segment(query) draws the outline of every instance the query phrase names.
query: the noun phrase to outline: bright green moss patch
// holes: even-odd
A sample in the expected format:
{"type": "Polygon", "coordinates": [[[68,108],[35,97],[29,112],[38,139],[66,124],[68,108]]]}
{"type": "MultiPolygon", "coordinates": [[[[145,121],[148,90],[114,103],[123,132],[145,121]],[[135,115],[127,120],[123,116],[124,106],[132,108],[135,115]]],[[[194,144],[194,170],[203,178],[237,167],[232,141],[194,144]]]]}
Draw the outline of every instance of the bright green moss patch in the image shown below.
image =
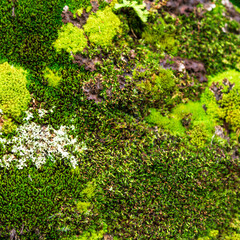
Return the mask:
{"type": "Polygon", "coordinates": [[[179,134],[183,136],[186,132],[187,129],[189,129],[188,133],[192,140],[191,142],[201,147],[207,142],[214,133],[215,130],[214,127],[217,123],[211,116],[206,114],[202,106],[202,102],[191,102],[191,101],[186,104],[180,104],[174,108],[169,116],[162,116],[160,112],[155,109],[150,109],[150,115],[144,119],[149,123],[155,124],[161,128],[168,130],[173,134],[179,134]]]}
{"type": "MultiPolygon", "coordinates": [[[[89,209],[91,206],[91,202],[88,201],[90,200],[94,197],[95,193],[96,185],[96,181],[94,178],[93,181],[88,183],[86,188],[82,190],[81,194],[85,200],[84,202],[82,201],[78,201],[77,204],[77,208],[80,213],[86,213],[89,209]]],[[[76,170],[72,170],[76,173],[76,175],[79,170],[77,169],[76,170]]]]}
{"type": "Polygon", "coordinates": [[[223,92],[222,99],[217,103],[213,93],[207,87],[203,95],[202,93],[201,99],[202,103],[204,102],[207,108],[207,113],[211,115],[213,118],[217,119],[217,118],[221,121],[225,120],[230,125],[230,129],[233,130],[235,135],[239,137],[240,125],[240,100],[239,96],[240,82],[240,73],[235,70],[229,70],[211,77],[209,77],[209,82],[208,86],[211,86],[213,82],[217,83],[224,88],[221,91],[223,92]],[[231,84],[235,84],[232,90],[231,89],[229,93],[229,87],[223,84],[223,79],[228,79],[231,84]]]}
{"type": "Polygon", "coordinates": [[[44,74],[44,78],[47,79],[48,83],[48,86],[55,87],[57,87],[59,84],[61,80],[61,76],[59,76],[59,73],[55,74],[51,69],[47,68],[46,69],[44,74]]]}
{"type": "MultiPolygon", "coordinates": [[[[61,240],[96,240],[103,239],[104,234],[107,232],[107,227],[108,227],[106,223],[104,222],[102,222],[103,228],[102,226],[102,230],[98,231],[92,227],[87,230],[89,231],[84,231],[82,235],[81,233],[81,236],[68,238],[61,238],[61,240]]],[[[116,236],[115,238],[114,236],[114,240],[117,240],[116,236]]]]}
{"type": "Polygon", "coordinates": [[[194,122],[208,122],[208,131],[213,130],[215,122],[213,120],[209,115],[207,115],[202,106],[202,103],[200,102],[194,102],[190,101],[186,104],[180,104],[173,109],[172,112],[171,116],[174,116],[176,119],[181,120],[188,114],[192,113],[191,121],[194,122]]]}
{"type": "Polygon", "coordinates": [[[223,96],[221,100],[219,102],[221,107],[218,112],[221,119],[225,119],[227,123],[229,123],[231,127],[232,130],[238,134],[236,135],[240,135],[240,96],[237,90],[236,89],[232,89],[229,94],[223,94],[223,96]]]}
{"type": "Polygon", "coordinates": [[[6,62],[0,65],[0,108],[3,112],[6,117],[5,127],[3,124],[3,130],[8,133],[10,129],[15,129],[11,120],[7,120],[7,118],[15,118],[19,117],[21,113],[27,109],[31,98],[29,93],[26,87],[27,82],[26,75],[27,72],[20,68],[18,69],[12,66],[6,62]]]}
{"type": "Polygon", "coordinates": [[[87,40],[84,34],[83,30],[76,27],[71,23],[67,23],[66,25],[62,26],[61,30],[59,32],[59,36],[58,38],[53,44],[56,49],[57,52],[61,52],[61,49],[65,49],[66,51],[70,53],[71,52],[74,54],[78,53],[76,52],[81,52],[87,45],[87,40]]]}
{"type": "Polygon", "coordinates": [[[92,6],[88,6],[86,9],[87,14],[88,13],[92,10],[92,6]]]}
{"type": "Polygon", "coordinates": [[[91,14],[88,19],[86,24],[84,25],[84,29],[89,38],[90,42],[91,42],[99,46],[107,46],[111,45],[113,37],[119,32],[121,31],[120,27],[121,23],[119,18],[113,13],[110,7],[106,7],[104,10],[100,10],[95,14],[91,14]]]}
{"type": "Polygon", "coordinates": [[[229,69],[231,70],[225,71],[223,72],[214,76],[210,76],[208,79],[208,84],[209,88],[211,86],[213,82],[219,82],[220,86],[224,86],[222,82],[223,79],[226,78],[228,79],[230,83],[235,83],[234,89],[235,88],[240,89],[240,72],[237,71],[233,69],[229,69]]]}
{"type": "Polygon", "coordinates": [[[74,18],[76,18],[76,15],[77,13],[80,18],[83,12],[83,8],[81,8],[77,10],[73,15],[74,18]]]}
{"type": "Polygon", "coordinates": [[[184,128],[179,120],[175,118],[169,118],[165,116],[161,115],[161,113],[156,110],[158,109],[151,108],[150,110],[149,108],[150,114],[150,115],[145,118],[146,121],[151,124],[154,124],[163,129],[169,130],[171,133],[175,135],[175,134],[184,135],[185,131],[185,128],[184,128]]]}
{"type": "Polygon", "coordinates": [[[83,202],[79,201],[77,204],[77,208],[80,213],[86,213],[89,208],[90,208],[91,204],[90,202],[83,202]]]}
{"type": "Polygon", "coordinates": [[[96,188],[96,182],[94,179],[93,181],[88,183],[86,188],[82,191],[82,194],[86,196],[85,197],[88,199],[90,199],[94,196],[94,192],[96,188]]]}

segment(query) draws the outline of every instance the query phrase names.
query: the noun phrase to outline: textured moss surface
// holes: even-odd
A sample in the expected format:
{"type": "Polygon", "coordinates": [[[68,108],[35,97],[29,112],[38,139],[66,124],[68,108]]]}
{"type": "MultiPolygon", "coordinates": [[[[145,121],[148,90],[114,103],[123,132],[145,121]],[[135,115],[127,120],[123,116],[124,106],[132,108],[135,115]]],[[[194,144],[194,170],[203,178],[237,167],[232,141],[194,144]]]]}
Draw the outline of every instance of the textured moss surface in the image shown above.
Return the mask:
{"type": "Polygon", "coordinates": [[[113,13],[111,8],[107,6],[104,10],[100,10],[95,14],[91,14],[88,19],[86,25],[84,25],[84,29],[86,33],[89,37],[90,42],[95,44],[99,46],[107,46],[111,45],[113,37],[119,32],[121,31],[120,27],[121,23],[118,17],[113,13]]]}
{"type": "Polygon", "coordinates": [[[71,52],[74,54],[78,53],[76,52],[81,52],[87,45],[87,40],[84,34],[84,33],[83,29],[80,29],[76,27],[72,24],[70,23],[65,24],[67,25],[62,26],[59,32],[59,36],[55,43],[53,44],[57,51],[61,53],[61,49],[65,49],[66,51],[70,53],[71,52]]]}

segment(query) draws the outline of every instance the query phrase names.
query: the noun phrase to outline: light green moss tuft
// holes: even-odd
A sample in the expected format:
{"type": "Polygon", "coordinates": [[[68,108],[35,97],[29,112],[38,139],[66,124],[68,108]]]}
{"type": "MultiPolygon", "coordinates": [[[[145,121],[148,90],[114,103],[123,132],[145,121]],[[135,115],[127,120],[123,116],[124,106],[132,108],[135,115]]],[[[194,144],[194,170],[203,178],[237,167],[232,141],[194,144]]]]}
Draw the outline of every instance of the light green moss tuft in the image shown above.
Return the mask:
{"type": "Polygon", "coordinates": [[[210,137],[209,132],[208,132],[205,124],[203,123],[197,123],[199,124],[195,124],[192,128],[193,129],[187,132],[190,135],[191,141],[190,141],[193,146],[196,146],[200,148],[205,147],[210,137]]]}
{"type": "Polygon", "coordinates": [[[5,120],[1,130],[2,130],[2,132],[6,134],[10,134],[11,133],[17,129],[17,125],[12,122],[12,119],[8,118],[4,118],[5,120]]]}
{"type": "Polygon", "coordinates": [[[87,40],[84,34],[84,32],[83,30],[76,27],[71,23],[67,23],[66,25],[62,26],[61,30],[59,32],[59,36],[58,38],[53,44],[56,49],[57,52],[61,52],[61,49],[65,49],[66,51],[70,53],[71,52],[74,54],[78,53],[76,52],[81,52],[87,45],[87,40]]]}
{"type": "Polygon", "coordinates": [[[235,89],[233,89],[227,94],[223,94],[223,96],[221,100],[219,100],[219,105],[220,103],[221,108],[218,109],[218,113],[220,118],[223,119],[225,119],[227,123],[229,123],[233,131],[239,135],[240,133],[240,96],[239,92],[235,89]]]}
{"type": "MultiPolygon", "coordinates": [[[[83,190],[82,190],[81,194],[83,198],[86,201],[78,201],[77,204],[77,208],[80,213],[86,213],[89,209],[91,207],[91,203],[89,202],[95,194],[96,185],[96,181],[94,178],[93,181],[88,183],[87,182],[87,187],[83,190]]],[[[76,172],[77,174],[77,171],[76,172]]]]}
{"type": "Polygon", "coordinates": [[[181,121],[186,115],[191,114],[191,122],[192,124],[197,123],[203,123],[206,127],[206,129],[210,135],[215,133],[214,125],[215,127],[217,124],[217,119],[215,119],[210,115],[205,113],[205,112],[202,106],[203,105],[202,102],[194,102],[190,101],[186,104],[180,104],[177,106],[172,110],[172,114],[169,115],[181,121]]]}
{"type": "Polygon", "coordinates": [[[162,51],[166,51],[167,53],[175,55],[178,51],[178,47],[176,46],[180,43],[174,38],[175,34],[175,29],[174,25],[168,24],[166,24],[164,20],[161,18],[159,18],[159,21],[153,24],[149,24],[145,29],[142,35],[142,37],[146,43],[150,44],[152,47],[158,50],[162,51]]]}
{"type": "Polygon", "coordinates": [[[91,205],[91,203],[89,202],[83,202],[79,201],[77,204],[77,210],[81,213],[86,213],[90,207],[91,205]]]}
{"type": "Polygon", "coordinates": [[[150,110],[149,108],[150,114],[150,115],[145,118],[146,121],[151,124],[154,124],[163,129],[164,129],[168,130],[171,134],[183,136],[185,132],[185,128],[184,128],[179,120],[174,118],[169,118],[161,115],[161,113],[156,110],[158,109],[151,108],[150,110]]]}
{"type": "Polygon", "coordinates": [[[240,72],[237,71],[233,69],[231,69],[222,73],[218,74],[217,75],[208,77],[208,84],[209,88],[211,86],[213,82],[218,82],[220,86],[224,86],[224,84],[222,82],[223,79],[226,78],[232,83],[236,83],[235,84],[234,88],[240,89],[240,72]]]}
{"type": "Polygon", "coordinates": [[[88,13],[92,10],[92,6],[88,6],[86,9],[87,14],[88,13]]]}
{"type": "Polygon", "coordinates": [[[218,236],[219,232],[218,230],[211,230],[209,234],[210,237],[216,238],[218,236]]]}
{"type": "Polygon", "coordinates": [[[55,74],[48,68],[46,68],[44,73],[44,77],[48,82],[48,86],[54,87],[58,87],[59,84],[62,78],[61,77],[59,73],[55,74]]]}
{"type": "Polygon", "coordinates": [[[87,199],[91,199],[94,195],[96,193],[94,193],[96,188],[96,184],[95,179],[93,181],[88,183],[86,188],[80,193],[84,195],[85,195],[87,199]]]}
{"type": "Polygon", "coordinates": [[[121,32],[121,31],[120,27],[121,23],[120,19],[113,13],[110,7],[107,7],[103,10],[99,10],[96,14],[91,14],[88,19],[86,24],[84,25],[84,29],[86,33],[89,38],[90,42],[102,47],[106,46],[110,46],[112,44],[112,40],[115,35],[119,32],[121,32]]]}
{"type": "MultiPolygon", "coordinates": [[[[3,114],[10,118],[16,118],[20,116],[22,112],[26,110],[31,99],[30,93],[29,92],[26,87],[27,81],[26,76],[27,72],[20,68],[18,69],[12,66],[11,66],[6,62],[2,64],[0,64],[0,108],[3,112],[3,114]]],[[[12,125],[9,121],[8,124],[12,125]]]]}
{"type": "Polygon", "coordinates": [[[80,18],[83,12],[83,8],[79,8],[81,9],[77,9],[75,13],[73,14],[73,18],[76,19],[76,15],[77,13],[80,18]]]}

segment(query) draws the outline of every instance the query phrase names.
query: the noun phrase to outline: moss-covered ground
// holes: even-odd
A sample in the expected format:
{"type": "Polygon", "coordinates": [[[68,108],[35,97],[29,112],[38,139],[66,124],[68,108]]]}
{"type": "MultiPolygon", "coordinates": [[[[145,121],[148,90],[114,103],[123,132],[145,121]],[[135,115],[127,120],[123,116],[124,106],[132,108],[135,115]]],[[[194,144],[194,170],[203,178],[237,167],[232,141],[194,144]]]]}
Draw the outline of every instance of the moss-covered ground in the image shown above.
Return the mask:
{"type": "Polygon", "coordinates": [[[189,14],[178,14],[181,4],[175,13],[173,1],[125,1],[53,0],[49,1],[35,0],[0,0],[0,9],[0,239],[60,239],[64,240],[131,239],[178,239],[185,240],[240,239],[240,96],[240,18],[238,1],[233,1],[235,11],[229,12],[223,1],[215,0],[210,10],[208,5],[187,3],[189,14]]]}

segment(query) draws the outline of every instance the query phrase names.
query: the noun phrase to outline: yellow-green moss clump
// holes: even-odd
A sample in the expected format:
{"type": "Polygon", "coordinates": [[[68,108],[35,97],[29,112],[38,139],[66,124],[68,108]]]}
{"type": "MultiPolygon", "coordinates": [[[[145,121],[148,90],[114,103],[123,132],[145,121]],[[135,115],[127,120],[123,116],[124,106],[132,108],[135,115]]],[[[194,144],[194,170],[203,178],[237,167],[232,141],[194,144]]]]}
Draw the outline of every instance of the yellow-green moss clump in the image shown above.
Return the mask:
{"type": "Polygon", "coordinates": [[[211,135],[209,133],[206,128],[206,125],[202,123],[198,124],[194,125],[191,130],[187,132],[190,136],[191,140],[190,141],[193,146],[196,146],[200,148],[204,147],[210,138],[211,135]]]}
{"type": "Polygon", "coordinates": [[[112,44],[112,40],[115,35],[119,32],[120,34],[121,30],[121,27],[120,29],[121,22],[119,18],[113,13],[111,7],[107,7],[103,10],[99,10],[96,14],[92,13],[89,17],[86,24],[84,26],[84,30],[89,38],[90,42],[102,47],[109,46],[112,44]]]}
{"type": "Polygon", "coordinates": [[[2,129],[5,133],[9,133],[16,128],[10,118],[17,119],[21,115],[22,111],[25,111],[28,107],[28,103],[30,102],[31,98],[30,94],[26,87],[27,81],[26,76],[27,72],[21,68],[17,69],[6,62],[0,65],[0,108],[3,112],[3,119],[5,119],[2,129]]]}
{"type": "MultiPolygon", "coordinates": [[[[104,222],[102,222],[102,230],[98,231],[95,230],[97,229],[92,228],[94,227],[88,229],[88,231],[84,231],[80,236],[76,237],[70,239],[69,237],[65,238],[60,238],[63,240],[96,240],[103,239],[104,234],[108,232],[108,227],[106,223],[104,222]]],[[[119,238],[115,237],[114,236],[114,240],[116,240],[119,238]]]]}
{"type": "Polygon", "coordinates": [[[240,134],[240,97],[239,93],[236,89],[232,89],[228,94],[223,94],[223,96],[221,100],[219,100],[219,105],[220,103],[221,108],[218,109],[218,112],[219,116],[221,119],[225,119],[227,123],[229,123],[231,128],[237,135],[238,138],[240,134]]]}
{"type": "Polygon", "coordinates": [[[81,9],[77,9],[75,13],[73,14],[73,18],[75,18],[76,20],[76,15],[77,13],[80,18],[83,12],[83,8],[79,8],[81,9]]]}
{"type": "Polygon", "coordinates": [[[84,32],[83,30],[76,27],[71,23],[67,23],[66,25],[62,26],[61,30],[59,31],[59,35],[57,40],[53,43],[53,45],[56,49],[57,52],[61,52],[61,49],[65,49],[66,51],[70,53],[71,52],[74,54],[78,53],[76,52],[81,52],[87,45],[87,40],[84,34],[84,32]]]}
{"type": "Polygon", "coordinates": [[[161,113],[154,108],[150,108],[152,109],[149,109],[150,113],[150,115],[145,118],[146,121],[151,124],[156,125],[161,128],[167,130],[172,134],[174,135],[178,135],[183,136],[185,132],[186,129],[184,128],[179,120],[174,118],[169,118],[165,116],[161,115],[161,113]]]}
{"type": "Polygon", "coordinates": [[[44,77],[48,82],[48,86],[55,87],[55,88],[58,87],[59,84],[62,78],[61,77],[59,73],[56,73],[56,74],[51,70],[48,68],[46,68],[44,72],[44,77]]]}
{"type": "Polygon", "coordinates": [[[230,128],[236,136],[238,138],[240,134],[240,98],[239,94],[240,88],[240,73],[235,70],[228,70],[215,76],[209,77],[209,82],[208,86],[210,87],[213,82],[218,82],[224,89],[222,90],[223,94],[222,98],[217,104],[213,93],[207,88],[201,97],[201,101],[204,102],[207,108],[207,113],[215,118],[219,118],[221,122],[224,120],[229,124],[230,124],[230,128]],[[228,91],[228,86],[223,85],[223,79],[227,78],[231,84],[235,84],[232,90],[228,91]],[[220,109],[219,106],[217,106],[220,105],[220,109]]]}
{"type": "MultiPolygon", "coordinates": [[[[81,192],[82,198],[85,200],[83,201],[78,201],[76,207],[77,205],[77,210],[81,213],[86,214],[87,212],[91,207],[91,202],[90,202],[92,198],[95,195],[96,183],[94,178],[93,181],[88,183],[86,188],[81,192]]],[[[79,169],[77,169],[72,172],[75,174],[77,174],[78,170],[79,169]]]]}
{"type": "Polygon", "coordinates": [[[207,129],[207,131],[211,134],[213,134],[215,130],[214,127],[215,126],[217,125],[217,121],[205,112],[202,106],[202,103],[198,101],[196,102],[189,101],[188,103],[184,104],[180,104],[175,107],[170,115],[172,117],[177,119],[178,120],[182,121],[187,115],[191,114],[191,123],[194,124],[199,124],[201,123],[205,125],[207,129]]]}
{"type": "Polygon", "coordinates": [[[240,72],[237,71],[233,69],[230,69],[230,70],[223,72],[214,76],[212,76],[208,77],[208,84],[209,88],[211,86],[213,82],[218,82],[220,86],[223,86],[224,88],[224,83],[223,85],[222,81],[225,77],[226,78],[228,79],[230,83],[234,83],[235,84],[234,88],[240,89],[240,72]]]}

